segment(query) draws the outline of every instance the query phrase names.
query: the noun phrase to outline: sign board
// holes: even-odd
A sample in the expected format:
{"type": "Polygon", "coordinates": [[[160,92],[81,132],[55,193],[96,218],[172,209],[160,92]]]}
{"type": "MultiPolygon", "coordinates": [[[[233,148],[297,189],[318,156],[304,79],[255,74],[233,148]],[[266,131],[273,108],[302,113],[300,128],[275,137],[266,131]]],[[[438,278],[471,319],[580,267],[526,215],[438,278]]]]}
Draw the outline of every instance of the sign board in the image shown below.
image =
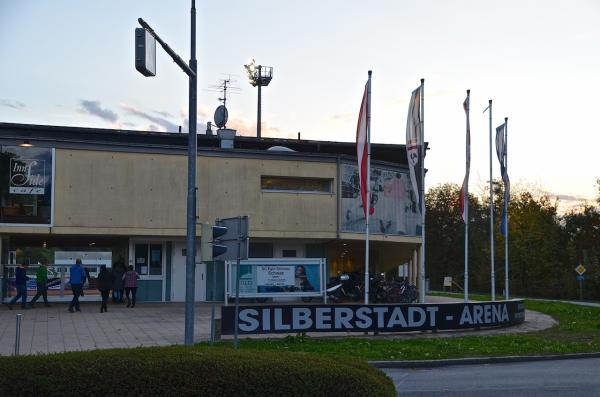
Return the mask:
{"type": "Polygon", "coordinates": [[[584,276],[580,274],[581,275],[579,275],[576,277],[577,281],[584,281],[585,277],[584,276]]]}
{"type": "Polygon", "coordinates": [[[443,287],[452,287],[452,277],[450,276],[446,276],[445,278],[444,276],[443,287]]]}
{"type": "Polygon", "coordinates": [[[10,158],[10,179],[9,194],[16,194],[45,195],[45,187],[47,183],[45,171],[45,160],[40,159],[10,158]]]}
{"type": "Polygon", "coordinates": [[[156,76],[156,40],[149,32],[142,28],[135,28],[135,66],[138,71],[145,76],[156,76]]]}
{"type": "Polygon", "coordinates": [[[584,266],[580,264],[580,265],[575,268],[575,270],[579,275],[583,275],[586,271],[587,270],[584,266]]]}
{"type": "MultiPolygon", "coordinates": [[[[525,307],[524,300],[510,300],[506,301],[468,303],[373,305],[289,305],[240,306],[238,317],[238,329],[241,334],[295,333],[306,332],[363,332],[367,331],[390,332],[401,332],[435,330],[451,330],[511,325],[523,322],[525,318],[525,307]]],[[[221,306],[222,335],[234,334],[235,308],[230,306],[221,306]]]]}
{"type": "Polygon", "coordinates": [[[229,260],[233,261],[238,259],[238,242],[240,242],[239,248],[240,248],[239,258],[242,260],[248,259],[249,245],[249,216],[239,216],[230,218],[218,219],[214,222],[216,226],[222,226],[227,228],[227,232],[218,238],[219,244],[226,246],[228,251],[221,255],[216,259],[225,261],[229,260]]]}
{"type": "MultiPolygon", "coordinates": [[[[323,258],[278,258],[274,259],[253,259],[240,261],[240,297],[280,297],[284,296],[295,297],[322,296],[324,291],[323,273],[325,268],[323,258]]],[[[226,265],[227,289],[228,296],[235,296],[237,263],[229,260],[226,265]]]]}

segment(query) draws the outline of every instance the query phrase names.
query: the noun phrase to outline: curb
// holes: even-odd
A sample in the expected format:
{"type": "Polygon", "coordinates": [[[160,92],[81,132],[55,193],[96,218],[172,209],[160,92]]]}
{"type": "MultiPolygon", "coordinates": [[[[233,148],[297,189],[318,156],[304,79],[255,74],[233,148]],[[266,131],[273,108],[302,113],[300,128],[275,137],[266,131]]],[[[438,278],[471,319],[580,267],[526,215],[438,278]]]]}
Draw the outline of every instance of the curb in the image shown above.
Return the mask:
{"type": "Polygon", "coordinates": [[[593,358],[600,358],[600,352],[592,353],[575,353],[555,355],[531,356],[513,356],[491,357],[477,357],[453,359],[431,360],[390,361],[368,361],[371,366],[378,368],[431,368],[448,366],[465,365],[495,364],[502,363],[513,363],[539,361],[593,358]]]}

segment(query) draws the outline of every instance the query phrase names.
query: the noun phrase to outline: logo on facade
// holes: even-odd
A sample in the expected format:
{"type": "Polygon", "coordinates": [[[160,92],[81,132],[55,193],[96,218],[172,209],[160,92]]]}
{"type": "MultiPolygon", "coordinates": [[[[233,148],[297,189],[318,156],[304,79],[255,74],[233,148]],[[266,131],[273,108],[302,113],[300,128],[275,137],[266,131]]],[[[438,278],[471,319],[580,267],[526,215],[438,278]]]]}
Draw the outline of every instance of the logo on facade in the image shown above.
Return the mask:
{"type": "Polygon", "coordinates": [[[45,160],[31,159],[10,159],[10,181],[9,192],[12,194],[23,194],[44,195],[45,193],[46,178],[45,171],[45,160]]]}

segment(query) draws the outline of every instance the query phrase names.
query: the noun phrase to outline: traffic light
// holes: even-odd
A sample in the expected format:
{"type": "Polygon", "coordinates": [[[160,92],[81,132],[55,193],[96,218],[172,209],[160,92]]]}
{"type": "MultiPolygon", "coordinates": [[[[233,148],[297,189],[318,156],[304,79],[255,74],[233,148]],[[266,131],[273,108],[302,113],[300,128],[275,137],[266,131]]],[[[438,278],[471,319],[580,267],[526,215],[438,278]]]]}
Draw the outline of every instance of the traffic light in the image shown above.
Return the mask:
{"type": "Polygon", "coordinates": [[[208,223],[201,223],[201,258],[202,262],[208,262],[218,258],[217,257],[224,254],[227,250],[227,246],[220,244],[218,237],[222,236],[228,231],[227,227],[221,226],[214,226],[208,223]]]}

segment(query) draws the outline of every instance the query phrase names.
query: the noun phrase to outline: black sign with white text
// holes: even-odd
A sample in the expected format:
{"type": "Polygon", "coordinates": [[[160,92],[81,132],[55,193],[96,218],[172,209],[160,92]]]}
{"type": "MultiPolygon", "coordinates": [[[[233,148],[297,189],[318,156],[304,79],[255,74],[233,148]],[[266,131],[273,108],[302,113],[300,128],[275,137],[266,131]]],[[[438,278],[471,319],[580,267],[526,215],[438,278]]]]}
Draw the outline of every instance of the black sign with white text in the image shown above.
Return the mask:
{"type": "MultiPolygon", "coordinates": [[[[239,334],[248,334],[323,332],[363,332],[367,331],[390,332],[400,332],[434,330],[452,330],[496,326],[511,325],[523,322],[525,318],[525,306],[523,300],[468,303],[416,304],[376,305],[287,305],[239,306],[239,334]]],[[[221,313],[222,335],[234,334],[235,306],[222,306],[221,313]]]]}

